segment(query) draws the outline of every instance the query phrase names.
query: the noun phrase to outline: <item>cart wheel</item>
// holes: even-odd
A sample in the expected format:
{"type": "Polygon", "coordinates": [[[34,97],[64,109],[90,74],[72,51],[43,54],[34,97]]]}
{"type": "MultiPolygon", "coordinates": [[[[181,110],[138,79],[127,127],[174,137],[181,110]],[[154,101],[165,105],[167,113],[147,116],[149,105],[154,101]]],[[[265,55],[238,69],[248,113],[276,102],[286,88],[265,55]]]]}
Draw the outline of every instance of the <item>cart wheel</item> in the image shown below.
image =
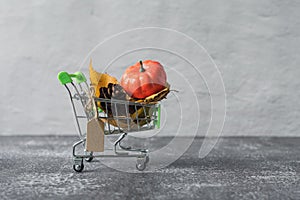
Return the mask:
{"type": "Polygon", "coordinates": [[[87,157],[89,158],[85,158],[86,163],[87,162],[91,162],[93,159],[93,157],[87,157]]]}
{"type": "Polygon", "coordinates": [[[75,164],[73,165],[73,169],[77,172],[82,172],[84,168],[83,159],[80,159],[82,160],[78,162],[78,160],[75,160],[75,164]]]}
{"type": "Polygon", "coordinates": [[[85,158],[86,163],[87,162],[91,162],[92,161],[94,157],[93,156],[93,152],[90,152],[89,156],[90,154],[90,157],[85,158]]]}
{"type": "Polygon", "coordinates": [[[137,163],[136,166],[137,170],[141,171],[145,170],[146,166],[146,163],[137,163]]]}
{"type": "Polygon", "coordinates": [[[84,168],[84,165],[83,164],[79,165],[77,164],[76,166],[74,163],[73,168],[76,172],[82,172],[84,168]]]}
{"type": "Polygon", "coordinates": [[[137,162],[136,166],[137,170],[141,171],[145,170],[146,167],[148,162],[149,162],[149,156],[147,155],[143,157],[139,157],[137,158],[137,162]]]}

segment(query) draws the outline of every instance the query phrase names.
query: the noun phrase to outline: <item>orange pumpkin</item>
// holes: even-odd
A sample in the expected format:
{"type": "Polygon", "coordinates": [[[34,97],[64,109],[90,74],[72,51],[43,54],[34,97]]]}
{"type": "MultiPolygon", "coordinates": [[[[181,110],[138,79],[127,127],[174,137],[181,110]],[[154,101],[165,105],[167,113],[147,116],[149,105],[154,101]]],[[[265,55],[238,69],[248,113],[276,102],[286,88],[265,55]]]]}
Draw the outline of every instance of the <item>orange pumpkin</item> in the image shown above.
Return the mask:
{"type": "Polygon", "coordinates": [[[138,62],[134,65],[127,68],[121,79],[121,85],[126,92],[132,97],[137,99],[141,99],[145,98],[162,90],[166,87],[166,74],[163,67],[159,62],[150,60],[147,60],[138,62]]]}

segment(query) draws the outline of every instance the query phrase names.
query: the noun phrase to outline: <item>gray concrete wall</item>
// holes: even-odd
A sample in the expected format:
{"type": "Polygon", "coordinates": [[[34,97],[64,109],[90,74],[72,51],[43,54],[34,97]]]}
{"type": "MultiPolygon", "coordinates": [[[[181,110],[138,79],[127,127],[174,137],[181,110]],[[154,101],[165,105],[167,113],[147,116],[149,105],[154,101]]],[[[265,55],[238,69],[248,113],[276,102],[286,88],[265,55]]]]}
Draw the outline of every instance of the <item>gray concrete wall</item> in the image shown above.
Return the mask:
{"type": "MultiPolygon", "coordinates": [[[[299,54],[300,46],[300,2],[295,0],[282,1],[278,0],[261,1],[257,0],[241,1],[237,0],[227,1],[95,1],[81,1],[77,0],[65,1],[48,1],[34,0],[30,1],[2,0],[0,4],[0,65],[2,74],[0,88],[1,103],[0,108],[0,135],[37,134],[75,134],[71,110],[66,93],[56,79],[56,75],[60,70],[76,71],[89,51],[97,44],[113,34],[133,28],[154,26],[171,28],[187,34],[205,47],[217,64],[222,75],[227,95],[227,113],[223,135],[242,135],[299,136],[300,122],[299,118],[300,80],[299,54]]],[[[207,100],[199,101],[203,111],[199,135],[203,135],[208,125],[207,100]]],[[[175,77],[170,74],[169,81],[174,87],[184,90],[184,86],[176,81],[175,77]]],[[[194,129],[187,118],[184,122],[187,136],[194,129]]],[[[172,63],[174,68],[181,67],[171,58],[167,61],[167,56],[163,56],[163,61],[172,63]]],[[[184,54],[193,55],[193,50],[183,46],[184,54]]],[[[169,123],[170,128],[166,127],[165,135],[175,134],[169,123]]],[[[119,48],[123,44],[117,44],[108,48],[108,52],[119,48]]],[[[191,109],[188,102],[183,102],[183,109],[191,109]]],[[[169,114],[168,119],[176,118],[173,114],[169,114]]],[[[94,64],[98,66],[104,65],[98,61],[94,64]]],[[[200,99],[208,95],[205,91],[200,99]]],[[[163,38],[156,38],[159,41],[163,42],[163,38]]],[[[126,66],[134,61],[123,64],[126,66]]],[[[178,95],[188,95],[183,92],[178,95]]],[[[178,41],[174,41],[175,46],[178,41]]]]}

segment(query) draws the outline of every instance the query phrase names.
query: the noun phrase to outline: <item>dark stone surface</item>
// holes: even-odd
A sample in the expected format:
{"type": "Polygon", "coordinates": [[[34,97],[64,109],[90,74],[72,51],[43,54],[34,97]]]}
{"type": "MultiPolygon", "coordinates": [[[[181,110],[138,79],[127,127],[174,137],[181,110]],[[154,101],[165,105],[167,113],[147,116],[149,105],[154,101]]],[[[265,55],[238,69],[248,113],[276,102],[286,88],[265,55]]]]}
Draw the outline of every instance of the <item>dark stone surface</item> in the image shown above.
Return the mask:
{"type": "MultiPolygon", "coordinates": [[[[212,152],[204,159],[198,159],[198,150],[204,138],[197,138],[187,152],[179,159],[169,166],[151,173],[128,173],[120,172],[105,166],[98,161],[86,164],[86,170],[82,173],[74,173],[72,167],[71,146],[78,139],[74,137],[4,137],[0,138],[0,199],[7,199],[300,199],[300,138],[221,138],[212,152]]],[[[161,138],[153,143],[158,145],[171,138],[161,138]]]]}

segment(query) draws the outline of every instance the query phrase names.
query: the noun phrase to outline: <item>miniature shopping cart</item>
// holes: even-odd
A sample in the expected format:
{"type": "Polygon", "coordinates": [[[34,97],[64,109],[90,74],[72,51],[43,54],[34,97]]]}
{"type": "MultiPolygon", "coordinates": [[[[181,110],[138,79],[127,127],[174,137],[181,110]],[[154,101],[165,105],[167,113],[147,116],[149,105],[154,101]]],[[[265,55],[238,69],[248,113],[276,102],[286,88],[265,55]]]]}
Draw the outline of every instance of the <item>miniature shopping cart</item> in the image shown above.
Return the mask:
{"type": "Polygon", "coordinates": [[[77,72],[73,74],[69,74],[66,72],[60,72],[58,75],[58,79],[68,92],[70,99],[80,140],[73,145],[73,157],[74,161],[73,168],[76,172],[81,172],[84,168],[83,161],[90,162],[96,157],[137,157],[136,167],[138,171],[143,171],[149,161],[148,149],[136,149],[132,147],[123,146],[120,142],[126,137],[129,132],[135,132],[151,130],[155,128],[160,128],[160,103],[138,103],[129,101],[114,99],[108,99],[98,98],[94,96],[93,87],[89,86],[83,73],[77,72]],[[101,144],[91,144],[97,140],[89,139],[89,133],[88,128],[83,131],[83,125],[86,126],[93,120],[97,121],[96,125],[97,130],[96,134],[103,133],[103,135],[120,134],[120,137],[114,142],[112,154],[104,154],[105,150],[101,150],[101,145],[104,145],[104,140],[99,140],[101,144]],[[82,144],[84,147],[84,152],[81,154],[77,154],[76,148],[82,144]],[[101,151],[92,151],[90,146],[94,146],[101,151]],[[81,110],[83,114],[79,114],[79,109],[81,110]],[[101,125],[97,126],[98,121],[101,125]]]}

